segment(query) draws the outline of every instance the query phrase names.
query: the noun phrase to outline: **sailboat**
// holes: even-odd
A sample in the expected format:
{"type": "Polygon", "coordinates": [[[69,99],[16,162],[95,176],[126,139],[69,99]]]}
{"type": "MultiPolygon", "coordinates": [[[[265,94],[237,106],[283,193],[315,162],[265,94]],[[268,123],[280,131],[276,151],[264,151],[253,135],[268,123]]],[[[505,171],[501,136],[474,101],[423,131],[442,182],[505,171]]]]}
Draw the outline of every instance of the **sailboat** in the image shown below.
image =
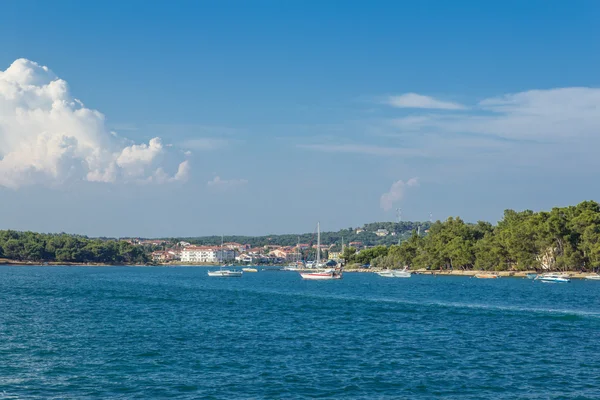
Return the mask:
{"type": "MultiPolygon", "coordinates": [[[[300,275],[303,279],[308,280],[325,280],[342,279],[342,271],[341,267],[336,267],[338,268],[334,268],[319,270],[312,272],[301,272],[300,275]]],[[[320,268],[321,265],[320,260],[320,254],[321,250],[320,245],[320,226],[317,222],[317,249],[316,264],[316,268],[320,268]]]]}
{"type": "Polygon", "coordinates": [[[223,269],[223,264],[222,266],[223,258],[223,237],[222,235],[222,240],[220,254],[221,254],[220,261],[221,263],[218,271],[208,271],[208,276],[211,277],[242,277],[243,272],[241,271],[229,269],[223,269]]]}

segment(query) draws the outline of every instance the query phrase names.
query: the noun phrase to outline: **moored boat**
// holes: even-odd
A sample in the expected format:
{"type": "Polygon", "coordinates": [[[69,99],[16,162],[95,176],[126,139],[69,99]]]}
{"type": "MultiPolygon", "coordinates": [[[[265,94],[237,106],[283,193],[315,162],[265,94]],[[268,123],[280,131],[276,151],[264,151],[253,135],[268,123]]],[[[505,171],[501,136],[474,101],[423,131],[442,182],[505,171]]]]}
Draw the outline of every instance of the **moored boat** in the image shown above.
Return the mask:
{"type": "Polygon", "coordinates": [[[230,270],[225,270],[221,269],[217,271],[210,271],[208,272],[208,276],[213,277],[242,277],[242,271],[230,270]]]}
{"type": "Polygon", "coordinates": [[[541,281],[545,283],[567,283],[571,281],[568,275],[564,274],[550,273],[547,273],[540,275],[535,279],[541,281]]]}
{"type": "Polygon", "coordinates": [[[380,276],[388,278],[410,278],[411,276],[411,272],[409,272],[406,266],[403,270],[387,270],[377,271],[376,273],[380,276]]]}
{"type": "MultiPolygon", "coordinates": [[[[243,272],[238,270],[230,269],[223,269],[223,267],[221,264],[218,271],[208,271],[208,276],[211,277],[242,277],[243,272]]],[[[221,262],[223,259],[223,237],[222,235],[221,252],[220,256],[221,262]]]]}
{"type": "Polygon", "coordinates": [[[246,268],[242,268],[242,271],[245,272],[258,272],[258,269],[257,268],[247,267],[246,268]]]}
{"type": "Polygon", "coordinates": [[[323,280],[342,279],[342,273],[341,269],[327,269],[329,270],[310,272],[306,272],[300,273],[302,278],[308,280],[323,280]]]}
{"type": "MultiPolygon", "coordinates": [[[[300,272],[301,277],[306,280],[328,280],[341,279],[343,275],[342,268],[340,267],[321,270],[317,270],[313,272],[300,272]]],[[[321,249],[320,244],[320,226],[317,222],[317,249],[316,260],[315,264],[317,268],[321,267],[320,256],[321,249]]],[[[308,268],[308,262],[307,265],[308,268]]]]}
{"type": "Polygon", "coordinates": [[[586,281],[587,280],[600,280],[600,275],[596,273],[585,276],[586,281]]]}

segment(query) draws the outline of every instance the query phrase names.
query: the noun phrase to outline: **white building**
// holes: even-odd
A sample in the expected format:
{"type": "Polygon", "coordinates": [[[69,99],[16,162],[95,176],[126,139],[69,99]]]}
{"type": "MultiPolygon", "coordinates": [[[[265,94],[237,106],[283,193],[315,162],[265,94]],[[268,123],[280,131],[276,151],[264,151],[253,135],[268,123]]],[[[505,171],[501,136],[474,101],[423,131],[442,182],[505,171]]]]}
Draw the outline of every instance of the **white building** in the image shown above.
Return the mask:
{"type": "Polygon", "coordinates": [[[189,246],[181,250],[181,262],[204,263],[209,263],[229,261],[234,260],[236,255],[234,250],[217,247],[207,246],[189,246]]]}

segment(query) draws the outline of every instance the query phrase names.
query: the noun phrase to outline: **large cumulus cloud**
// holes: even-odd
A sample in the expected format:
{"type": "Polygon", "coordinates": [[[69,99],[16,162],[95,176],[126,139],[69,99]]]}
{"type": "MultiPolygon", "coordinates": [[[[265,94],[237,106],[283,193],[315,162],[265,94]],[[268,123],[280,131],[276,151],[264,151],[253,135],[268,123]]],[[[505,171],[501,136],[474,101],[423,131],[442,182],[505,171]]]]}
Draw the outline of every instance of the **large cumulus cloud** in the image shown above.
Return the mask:
{"type": "Polygon", "coordinates": [[[153,138],[146,144],[135,144],[109,131],[106,126],[103,114],[85,107],[83,103],[70,94],[68,84],[46,67],[25,59],[18,59],[4,71],[0,70],[0,186],[13,188],[40,183],[54,185],[73,178],[95,182],[149,182],[162,183],[186,180],[189,172],[188,161],[182,161],[173,176],[166,173],[161,163],[166,149],[159,138],[153,138]]]}

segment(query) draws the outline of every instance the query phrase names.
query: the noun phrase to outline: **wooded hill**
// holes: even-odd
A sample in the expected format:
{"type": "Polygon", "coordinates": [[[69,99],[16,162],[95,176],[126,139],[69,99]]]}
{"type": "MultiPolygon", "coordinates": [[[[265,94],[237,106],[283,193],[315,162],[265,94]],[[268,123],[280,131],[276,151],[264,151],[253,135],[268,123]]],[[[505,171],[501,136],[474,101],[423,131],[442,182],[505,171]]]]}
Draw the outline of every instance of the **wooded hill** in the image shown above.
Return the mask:
{"type": "MultiPolygon", "coordinates": [[[[345,244],[352,242],[360,242],[366,246],[383,245],[388,246],[392,244],[396,244],[411,237],[413,231],[420,230],[421,235],[425,235],[425,231],[429,228],[431,222],[407,222],[382,222],[370,223],[358,228],[352,228],[342,229],[336,232],[321,232],[321,243],[325,245],[341,245],[342,237],[345,244]],[[384,229],[388,231],[388,235],[384,236],[378,236],[374,233],[379,229],[384,229]],[[357,233],[358,229],[364,231],[357,233]]],[[[317,240],[316,225],[313,233],[254,236],[243,236],[227,235],[222,239],[226,242],[234,242],[242,244],[249,244],[253,247],[260,247],[268,245],[295,246],[298,242],[312,244],[316,244],[317,240]]],[[[185,241],[193,244],[202,245],[216,245],[221,243],[221,236],[206,236],[202,237],[164,238],[172,243],[179,241],[185,241]]]]}
{"type": "Polygon", "coordinates": [[[0,231],[0,257],[13,260],[39,262],[46,261],[51,262],[56,261],[61,262],[84,263],[125,264],[141,264],[149,261],[148,249],[141,246],[134,246],[124,241],[101,239],[91,239],[84,236],[64,234],[43,234],[31,232],[21,232],[9,230],[0,231]]]}
{"type": "Polygon", "coordinates": [[[459,218],[450,218],[443,222],[438,221],[432,224],[427,235],[423,237],[415,235],[400,244],[387,247],[378,247],[353,254],[353,249],[347,249],[345,256],[349,262],[369,263],[379,267],[398,268],[406,264],[415,269],[422,268],[443,269],[522,270],[537,269],[560,270],[597,270],[600,266],[600,205],[593,201],[586,201],[575,206],[555,208],[548,212],[534,212],[530,210],[519,212],[506,209],[503,219],[495,226],[486,222],[468,224],[459,218]]]}

